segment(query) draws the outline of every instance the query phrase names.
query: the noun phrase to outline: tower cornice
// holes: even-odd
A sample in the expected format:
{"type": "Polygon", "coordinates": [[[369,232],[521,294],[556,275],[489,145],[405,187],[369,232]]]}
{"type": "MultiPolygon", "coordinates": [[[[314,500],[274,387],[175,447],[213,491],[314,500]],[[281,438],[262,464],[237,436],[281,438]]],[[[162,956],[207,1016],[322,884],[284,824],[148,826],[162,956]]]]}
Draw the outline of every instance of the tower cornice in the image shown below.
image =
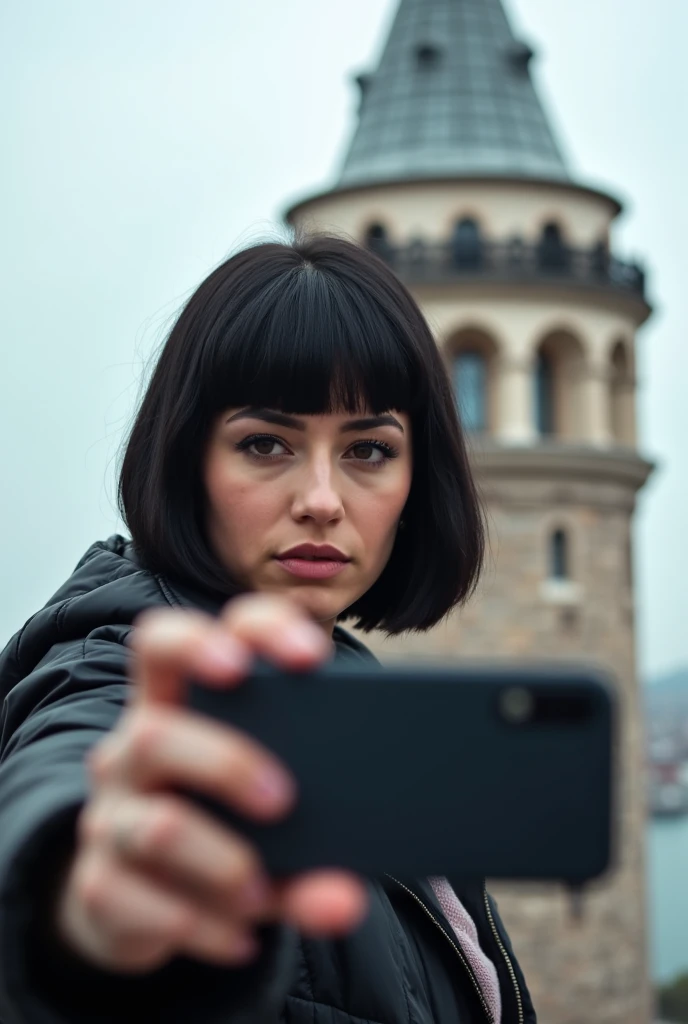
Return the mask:
{"type": "Polygon", "coordinates": [[[419,191],[439,185],[454,185],[458,188],[465,185],[479,185],[483,187],[492,185],[513,186],[520,188],[532,188],[533,192],[544,188],[558,192],[564,197],[574,195],[583,195],[596,200],[600,200],[609,206],[610,220],[615,218],[624,210],[620,200],[606,190],[581,183],[544,178],[528,178],[487,174],[464,176],[442,176],[417,178],[395,179],[345,186],[335,186],[296,199],[287,208],[284,215],[287,222],[293,225],[306,211],[307,207],[323,200],[351,196],[362,193],[367,193],[373,196],[377,193],[388,195],[398,188],[416,187],[419,191]]]}
{"type": "Polygon", "coordinates": [[[536,444],[520,446],[502,444],[486,438],[474,441],[472,456],[475,468],[483,482],[512,481],[516,483],[526,499],[533,483],[540,481],[556,487],[570,489],[582,484],[594,484],[594,491],[602,500],[606,487],[623,488],[632,498],[642,488],[655,468],[655,464],[639,455],[634,449],[617,447],[607,450],[601,448],[551,441],[540,441],[536,444]]]}

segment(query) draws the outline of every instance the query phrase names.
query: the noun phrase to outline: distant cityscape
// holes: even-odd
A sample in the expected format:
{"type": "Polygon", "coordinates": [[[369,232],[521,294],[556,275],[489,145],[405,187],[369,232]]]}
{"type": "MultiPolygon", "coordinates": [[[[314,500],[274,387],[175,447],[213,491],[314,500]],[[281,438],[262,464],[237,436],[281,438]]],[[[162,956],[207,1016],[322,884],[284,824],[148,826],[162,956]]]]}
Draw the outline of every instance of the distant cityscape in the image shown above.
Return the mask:
{"type": "Polygon", "coordinates": [[[646,735],[648,802],[650,814],[654,816],[671,816],[688,815],[688,669],[684,669],[649,684],[644,689],[646,716],[646,735]]]}

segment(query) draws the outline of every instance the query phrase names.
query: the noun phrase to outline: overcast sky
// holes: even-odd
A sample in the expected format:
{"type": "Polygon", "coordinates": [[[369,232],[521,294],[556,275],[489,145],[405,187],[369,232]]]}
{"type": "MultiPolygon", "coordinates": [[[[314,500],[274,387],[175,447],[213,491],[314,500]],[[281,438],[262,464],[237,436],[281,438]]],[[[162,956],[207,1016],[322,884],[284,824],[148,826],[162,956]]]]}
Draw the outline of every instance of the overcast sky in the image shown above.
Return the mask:
{"type": "MultiPolygon", "coordinates": [[[[0,336],[0,638],[3,642],[63,581],[89,543],[119,529],[114,500],[114,463],[119,443],[139,392],[142,373],[174,312],[211,268],[241,244],[278,232],[281,212],[291,199],[331,183],[353,127],[356,98],[350,75],[370,65],[378,53],[397,0],[100,0],[17,0],[0,5],[3,158],[0,167],[2,197],[0,336]]],[[[615,235],[619,254],[645,260],[656,313],[639,335],[641,449],[661,464],[642,497],[637,521],[640,666],[646,675],[688,664],[688,497],[688,375],[686,254],[688,250],[688,60],[688,0],[507,0],[512,21],[537,50],[536,81],[580,180],[610,188],[626,206],[615,235]]]]}

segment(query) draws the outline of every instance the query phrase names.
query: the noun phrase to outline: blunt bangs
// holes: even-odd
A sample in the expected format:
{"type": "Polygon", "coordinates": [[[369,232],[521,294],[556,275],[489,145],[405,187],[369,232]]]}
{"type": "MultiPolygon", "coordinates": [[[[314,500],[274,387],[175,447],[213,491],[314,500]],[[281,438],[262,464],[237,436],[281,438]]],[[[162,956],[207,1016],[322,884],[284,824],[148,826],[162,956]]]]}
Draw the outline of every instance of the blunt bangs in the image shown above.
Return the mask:
{"type": "Polygon", "coordinates": [[[380,258],[350,240],[311,234],[290,244],[268,243],[245,249],[221,264],[200,285],[180,313],[163,348],[127,441],[119,480],[119,505],[143,567],[191,588],[198,595],[225,600],[241,591],[212,550],[206,531],[207,501],[202,469],[208,440],[215,418],[229,408],[266,407],[296,415],[397,411],[409,414],[412,426],[413,474],[403,520],[387,565],[368,591],[341,613],[340,619],[353,619],[362,630],[380,628],[389,634],[429,629],[472,593],[479,578],[484,552],[484,522],[447,371],[430,329],[413,297],[380,258]]]}
{"type": "Polygon", "coordinates": [[[206,392],[206,407],[215,414],[227,408],[247,406],[276,409],[296,415],[371,410],[375,415],[391,409],[406,412],[423,400],[419,369],[411,338],[403,323],[387,316],[371,292],[351,281],[346,288],[337,278],[303,263],[273,280],[220,329],[211,343],[203,370],[206,392]]]}

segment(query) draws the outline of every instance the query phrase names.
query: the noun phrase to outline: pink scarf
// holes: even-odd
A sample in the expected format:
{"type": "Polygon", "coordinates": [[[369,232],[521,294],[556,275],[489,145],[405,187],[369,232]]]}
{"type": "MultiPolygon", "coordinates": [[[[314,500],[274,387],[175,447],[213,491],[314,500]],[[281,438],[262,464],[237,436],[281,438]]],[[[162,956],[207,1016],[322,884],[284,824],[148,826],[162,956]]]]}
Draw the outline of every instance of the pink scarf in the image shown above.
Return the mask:
{"type": "Polygon", "coordinates": [[[481,949],[475,923],[461,903],[446,878],[433,875],[429,880],[443,913],[454,930],[461,949],[478,983],[496,1024],[501,1023],[501,996],[497,972],[493,963],[481,949]]]}

